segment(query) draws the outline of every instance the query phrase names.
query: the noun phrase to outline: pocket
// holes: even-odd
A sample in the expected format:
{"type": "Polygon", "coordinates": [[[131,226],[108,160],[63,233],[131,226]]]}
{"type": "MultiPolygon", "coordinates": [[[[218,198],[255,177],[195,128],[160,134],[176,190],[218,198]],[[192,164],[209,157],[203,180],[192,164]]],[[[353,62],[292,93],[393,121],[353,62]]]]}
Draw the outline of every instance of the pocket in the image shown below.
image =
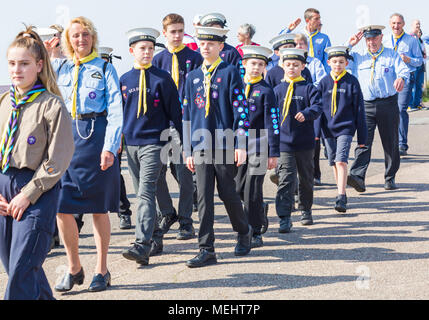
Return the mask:
{"type": "Polygon", "coordinates": [[[105,89],[104,79],[94,79],[90,78],[92,79],[86,79],[84,82],[85,87],[90,88],[88,89],[103,90],[105,89]]]}

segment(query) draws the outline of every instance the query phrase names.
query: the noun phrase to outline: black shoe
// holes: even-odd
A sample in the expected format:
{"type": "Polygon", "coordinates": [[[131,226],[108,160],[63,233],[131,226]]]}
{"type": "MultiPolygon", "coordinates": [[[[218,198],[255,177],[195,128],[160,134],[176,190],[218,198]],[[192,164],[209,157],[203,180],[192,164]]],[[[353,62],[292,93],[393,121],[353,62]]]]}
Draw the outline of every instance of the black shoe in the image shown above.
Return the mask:
{"type": "Polygon", "coordinates": [[[251,243],[251,247],[252,249],[255,248],[263,247],[263,242],[262,235],[253,235],[251,243]]]}
{"type": "Polygon", "coordinates": [[[131,216],[127,215],[120,215],[120,223],[119,227],[121,230],[125,230],[130,229],[132,228],[131,221],[131,216]]]}
{"type": "Polygon", "coordinates": [[[191,223],[186,225],[180,226],[179,231],[176,237],[177,240],[186,240],[193,239],[195,236],[195,230],[191,223]]]}
{"type": "Polygon", "coordinates": [[[253,231],[252,227],[249,224],[249,231],[245,234],[238,234],[237,239],[237,243],[234,252],[235,256],[244,256],[248,254],[251,250],[251,243],[252,239],[253,231]]]}
{"type": "Polygon", "coordinates": [[[290,233],[293,225],[290,217],[283,217],[285,218],[281,218],[280,222],[280,226],[278,230],[278,232],[283,234],[286,233],[290,233]]]}
{"type": "Polygon", "coordinates": [[[200,251],[198,255],[192,259],[191,259],[186,262],[186,266],[190,268],[195,268],[204,267],[210,265],[216,264],[217,262],[216,256],[215,252],[211,252],[204,249],[200,249],[200,251]]]}
{"type": "Polygon", "coordinates": [[[132,248],[126,249],[122,252],[123,257],[129,260],[135,261],[139,264],[144,265],[148,265],[149,263],[149,252],[147,252],[143,246],[138,244],[134,244],[132,248]]]}
{"type": "Polygon", "coordinates": [[[81,270],[75,275],[71,275],[70,273],[66,273],[61,282],[57,284],[54,288],[55,291],[60,292],[66,292],[72,290],[74,284],[81,285],[83,284],[85,278],[83,268],[81,268],[81,270]]]}
{"type": "Polygon", "coordinates": [[[265,202],[263,203],[264,215],[264,219],[263,224],[261,230],[261,234],[265,234],[268,229],[269,225],[268,214],[269,208],[269,204],[265,202]]]}
{"type": "Polygon", "coordinates": [[[314,185],[317,186],[322,186],[321,179],[319,179],[315,178],[314,181],[314,185]]]}
{"type": "Polygon", "coordinates": [[[60,246],[60,241],[59,236],[53,236],[51,240],[51,243],[49,252],[53,249],[60,246]]]}
{"type": "Polygon", "coordinates": [[[278,186],[279,184],[279,178],[278,174],[274,173],[272,173],[271,172],[270,177],[271,182],[278,186]]]}
{"type": "Polygon", "coordinates": [[[407,156],[408,155],[407,150],[403,149],[399,149],[399,152],[400,156],[407,156]]]}
{"type": "Polygon", "coordinates": [[[160,228],[164,234],[168,233],[168,232],[173,224],[178,221],[178,216],[175,210],[174,213],[163,216],[160,224],[160,228]]]}
{"type": "Polygon", "coordinates": [[[193,212],[198,212],[198,204],[197,203],[193,203],[193,212]]]}
{"type": "Polygon", "coordinates": [[[352,187],[358,192],[362,193],[366,191],[364,180],[356,176],[348,175],[347,181],[347,185],[348,185],[352,187]]]}
{"type": "Polygon", "coordinates": [[[385,190],[389,191],[398,189],[397,184],[396,186],[395,181],[393,178],[392,180],[386,181],[384,186],[385,190]]]}
{"type": "Polygon", "coordinates": [[[111,276],[109,271],[108,270],[105,276],[101,275],[103,274],[98,274],[94,276],[92,281],[88,289],[88,291],[92,292],[96,292],[105,291],[107,288],[111,286],[111,276]]]}
{"type": "Polygon", "coordinates": [[[160,240],[154,241],[153,239],[151,242],[151,247],[150,251],[149,256],[154,256],[161,255],[163,251],[163,244],[162,239],[160,240]]]}
{"type": "Polygon", "coordinates": [[[309,225],[313,225],[313,222],[312,215],[311,211],[302,211],[301,222],[301,224],[306,226],[309,225]]]}
{"type": "Polygon", "coordinates": [[[347,211],[347,196],[345,195],[338,195],[336,199],[335,209],[337,212],[344,213],[347,211]]]}

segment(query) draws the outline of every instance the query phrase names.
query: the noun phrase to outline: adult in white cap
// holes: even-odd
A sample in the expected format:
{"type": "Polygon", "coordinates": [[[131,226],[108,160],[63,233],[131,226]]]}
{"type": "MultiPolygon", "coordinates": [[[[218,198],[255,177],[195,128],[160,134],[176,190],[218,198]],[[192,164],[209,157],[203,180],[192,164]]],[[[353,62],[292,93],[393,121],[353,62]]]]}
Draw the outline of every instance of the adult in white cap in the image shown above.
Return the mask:
{"type": "Polygon", "coordinates": [[[249,218],[249,222],[253,229],[252,242],[252,248],[263,246],[262,234],[268,229],[268,203],[264,203],[263,198],[263,186],[266,170],[274,169],[277,165],[277,159],[280,155],[279,150],[279,128],[277,116],[276,100],[272,88],[267,84],[263,78],[263,74],[273,50],[260,46],[243,46],[243,66],[246,71],[244,78],[245,92],[247,104],[249,121],[249,125],[248,129],[254,134],[249,134],[248,149],[248,161],[238,168],[236,179],[236,189],[241,198],[244,203],[244,211],[249,218]]]}
{"type": "MultiPolygon", "coordinates": [[[[227,63],[233,65],[238,68],[242,76],[244,76],[244,71],[242,68],[241,60],[241,56],[237,49],[225,42],[226,38],[226,32],[224,35],[224,45],[223,49],[220,54],[220,58],[227,63]]],[[[200,21],[201,26],[208,27],[212,27],[224,29],[225,28],[227,23],[226,19],[224,15],[220,13],[210,13],[203,16],[200,21]]],[[[226,29],[225,30],[230,31],[226,29]]]]}
{"type": "Polygon", "coordinates": [[[237,167],[243,164],[246,158],[245,145],[239,143],[245,141],[247,116],[242,81],[237,69],[222,60],[219,55],[223,48],[225,36],[228,30],[214,27],[198,27],[197,36],[200,41],[200,48],[204,61],[202,66],[188,74],[185,89],[185,98],[183,102],[183,118],[184,124],[183,137],[183,147],[188,169],[196,173],[200,227],[198,235],[200,251],[198,255],[187,262],[187,266],[191,268],[201,267],[217,263],[216,255],[214,251],[214,194],[215,180],[217,183],[219,195],[224,204],[234,230],[238,233],[237,243],[234,251],[237,256],[247,255],[251,248],[252,229],[248,224],[248,219],[244,213],[240,198],[236,191],[234,178],[237,167]],[[237,145],[224,142],[224,138],[229,131],[232,137],[226,141],[234,141],[234,131],[240,138],[237,145]],[[205,137],[201,143],[191,138],[203,132],[205,137]]]}
{"type": "Polygon", "coordinates": [[[398,93],[403,90],[405,83],[409,81],[410,73],[409,69],[396,51],[383,45],[383,35],[382,31],[386,27],[379,25],[370,25],[360,29],[358,33],[352,36],[349,41],[350,48],[356,45],[365,36],[366,48],[359,52],[355,51],[350,52],[355,62],[350,62],[349,67],[353,75],[357,77],[361,86],[365,103],[366,118],[368,131],[368,137],[366,145],[355,149],[355,160],[350,169],[347,183],[359,192],[366,192],[365,177],[371,158],[371,151],[376,127],[378,129],[385,155],[385,190],[396,190],[395,177],[400,165],[399,142],[399,122],[398,93]]]}
{"type": "Polygon", "coordinates": [[[409,69],[410,75],[409,81],[405,83],[404,88],[398,95],[398,103],[400,112],[399,135],[399,150],[401,156],[406,156],[409,148],[408,141],[409,116],[407,111],[412,99],[412,90],[416,81],[416,70],[422,65],[424,60],[420,45],[417,39],[405,32],[404,28],[405,24],[405,20],[402,14],[398,13],[395,13],[391,15],[389,23],[392,32],[384,38],[384,47],[392,49],[398,53],[409,69]]]}
{"type": "Polygon", "coordinates": [[[142,265],[149,265],[149,257],[162,252],[163,242],[163,233],[158,224],[156,202],[157,183],[162,167],[166,160],[161,158],[161,152],[168,139],[168,135],[171,121],[181,138],[182,130],[181,106],[176,85],[169,73],[152,65],[155,46],[157,39],[160,35],[159,31],[152,28],[134,28],[127,33],[129,44],[129,52],[135,59],[133,68],[120,77],[124,115],[123,134],[129,168],[138,202],[137,207],[135,233],[136,239],[132,247],[125,249],[122,253],[123,257],[142,265]]]}

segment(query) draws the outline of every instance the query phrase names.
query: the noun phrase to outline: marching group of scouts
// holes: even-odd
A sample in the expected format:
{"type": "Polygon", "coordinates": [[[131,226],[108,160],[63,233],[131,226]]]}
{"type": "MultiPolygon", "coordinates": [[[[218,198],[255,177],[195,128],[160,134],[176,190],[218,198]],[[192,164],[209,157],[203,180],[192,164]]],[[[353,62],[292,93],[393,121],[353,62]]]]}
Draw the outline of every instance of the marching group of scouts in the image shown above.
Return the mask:
{"type": "MultiPolygon", "coordinates": [[[[196,27],[199,48],[196,52],[183,44],[184,19],[175,13],[163,19],[163,32],[167,39],[167,48],[154,56],[159,31],[149,28],[139,28],[128,31],[129,51],[135,60],[133,68],[119,78],[112,64],[112,50],[97,52],[97,35],[91,22],[83,17],[73,19],[63,35],[67,57],[52,59],[52,66],[46,66],[55,76],[56,85],[42,79],[41,70],[28,91],[22,95],[20,83],[25,76],[13,76],[11,91],[0,98],[1,125],[0,224],[0,255],[9,277],[5,299],[52,299],[53,295],[42,267],[50,247],[56,216],[59,231],[67,254],[69,270],[55,287],[57,292],[65,292],[84,282],[84,273],[78,254],[79,215],[93,213],[98,266],[88,291],[105,291],[112,281],[106,263],[110,234],[110,224],[106,212],[119,212],[119,203],[125,206],[123,179],[120,175],[119,154],[126,152],[130,172],[137,197],[135,244],[122,252],[123,257],[147,266],[150,256],[162,253],[164,235],[175,221],[180,223],[178,240],[192,239],[195,233],[191,216],[195,202],[199,213],[198,254],[185,263],[190,269],[216,264],[214,225],[214,194],[215,184],[237,237],[234,253],[238,256],[248,255],[252,248],[263,246],[262,235],[268,228],[268,206],[263,200],[263,184],[266,171],[274,169],[278,188],[275,205],[280,220],[279,233],[290,233],[292,226],[291,216],[297,195],[302,225],[313,225],[312,212],[314,177],[314,150],[319,137],[323,138],[338,186],[335,208],[338,212],[347,212],[346,184],[363,193],[376,125],[380,132],[386,157],[386,190],[396,189],[394,178],[399,166],[399,112],[397,95],[410,78],[410,70],[396,51],[401,39],[393,39],[393,49],[379,44],[383,26],[367,26],[350,39],[348,46],[330,46],[329,38],[316,28],[306,30],[307,36],[294,35],[288,29],[270,41],[272,48],[251,45],[241,47],[243,56],[225,42],[228,31],[225,16],[216,13],[203,16],[196,27]],[[173,207],[165,179],[168,164],[180,187],[178,215],[173,207]],[[350,148],[355,132],[357,137],[356,159],[348,175],[347,168],[350,148]],[[363,36],[369,48],[361,53],[350,50],[363,36]],[[163,153],[169,139],[171,151],[163,153]]],[[[38,45],[51,54],[59,45],[42,40],[31,28],[19,35],[8,51],[9,70],[17,70],[21,60],[15,58],[25,41],[38,45]]],[[[308,9],[306,15],[321,20],[318,10],[308,9]]],[[[129,206],[121,217],[121,223],[129,223],[129,206]]]]}

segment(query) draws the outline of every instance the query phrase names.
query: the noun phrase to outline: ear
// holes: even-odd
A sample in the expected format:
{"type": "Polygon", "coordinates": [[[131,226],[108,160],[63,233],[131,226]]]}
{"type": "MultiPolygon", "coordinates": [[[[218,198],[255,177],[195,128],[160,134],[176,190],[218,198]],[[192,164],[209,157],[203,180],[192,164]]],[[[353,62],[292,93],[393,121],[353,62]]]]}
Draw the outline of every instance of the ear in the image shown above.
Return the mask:
{"type": "Polygon", "coordinates": [[[347,67],[349,64],[349,62],[346,58],[346,62],[345,66],[347,67]]]}
{"type": "Polygon", "coordinates": [[[39,60],[39,63],[38,61],[36,65],[37,67],[37,71],[38,73],[42,72],[44,64],[44,60],[39,60]]]}
{"type": "Polygon", "coordinates": [[[221,52],[224,48],[224,43],[221,43],[220,46],[220,50],[221,52]]]}
{"type": "Polygon", "coordinates": [[[330,59],[328,60],[327,61],[328,66],[331,66],[331,60],[330,59]]]}
{"type": "Polygon", "coordinates": [[[129,47],[129,52],[132,56],[134,53],[134,48],[133,47],[129,47]]]}

